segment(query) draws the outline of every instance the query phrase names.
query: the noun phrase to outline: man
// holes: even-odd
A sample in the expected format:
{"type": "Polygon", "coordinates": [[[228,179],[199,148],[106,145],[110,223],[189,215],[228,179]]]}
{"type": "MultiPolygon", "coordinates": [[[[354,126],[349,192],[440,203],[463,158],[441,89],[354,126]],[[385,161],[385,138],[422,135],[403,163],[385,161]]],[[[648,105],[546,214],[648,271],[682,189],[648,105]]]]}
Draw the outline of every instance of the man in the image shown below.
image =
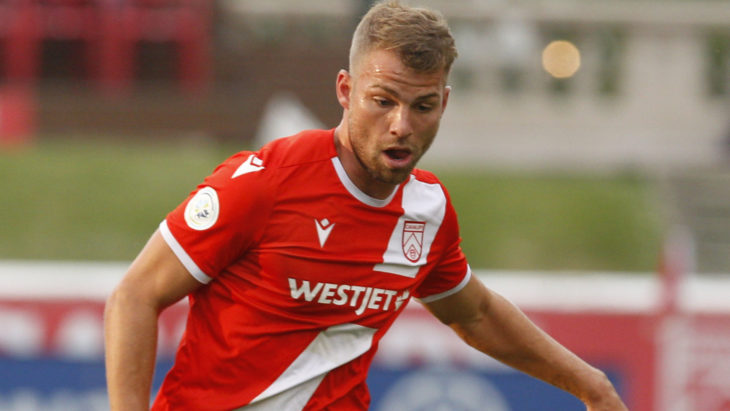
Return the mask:
{"type": "Polygon", "coordinates": [[[474,278],[460,249],[456,216],[444,188],[432,174],[413,168],[432,143],[448,101],[447,75],[457,52],[444,18],[430,11],[383,3],[374,6],[357,27],[351,47],[350,70],[337,73],[336,96],[343,109],[342,121],[335,129],[307,131],[269,143],[257,152],[242,152],[228,159],[162,222],[106,304],[107,377],[112,410],[139,410],[147,408],[155,355],[158,313],[187,294],[191,306],[187,326],[174,363],[154,403],[154,410],[322,410],[366,410],[370,401],[365,378],[379,340],[412,296],[418,298],[437,318],[454,329],[468,344],[503,362],[572,393],[593,410],[621,410],[626,409],[605,375],[575,356],[533,325],[518,309],[474,278]]]}

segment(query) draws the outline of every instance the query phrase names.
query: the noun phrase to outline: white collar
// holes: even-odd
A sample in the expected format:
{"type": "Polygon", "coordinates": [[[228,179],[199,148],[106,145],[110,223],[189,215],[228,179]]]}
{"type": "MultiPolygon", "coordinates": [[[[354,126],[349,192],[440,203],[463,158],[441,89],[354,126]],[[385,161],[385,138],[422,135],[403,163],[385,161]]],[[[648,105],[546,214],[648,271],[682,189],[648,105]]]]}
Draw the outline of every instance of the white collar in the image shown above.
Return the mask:
{"type": "Polygon", "coordinates": [[[343,185],[351,195],[361,202],[372,207],[382,208],[389,204],[397,192],[398,187],[396,186],[388,197],[384,199],[378,199],[370,196],[358,188],[352,181],[345,170],[338,156],[334,156],[332,160],[335,170],[340,180],[343,185]]]}

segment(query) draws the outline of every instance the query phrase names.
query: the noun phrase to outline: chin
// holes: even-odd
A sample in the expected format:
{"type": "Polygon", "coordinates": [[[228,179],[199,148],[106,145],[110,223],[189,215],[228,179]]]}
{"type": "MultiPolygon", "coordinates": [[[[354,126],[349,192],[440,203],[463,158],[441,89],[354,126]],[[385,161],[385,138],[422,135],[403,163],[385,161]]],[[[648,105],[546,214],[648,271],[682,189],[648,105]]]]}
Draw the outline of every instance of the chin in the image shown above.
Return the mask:
{"type": "Polygon", "coordinates": [[[389,184],[398,185],[404,182],[408,179],[412,172],[412,168],[396,172],[391,172],[386,175],[381,175],[380,181],[384,182],[389,184]]]}

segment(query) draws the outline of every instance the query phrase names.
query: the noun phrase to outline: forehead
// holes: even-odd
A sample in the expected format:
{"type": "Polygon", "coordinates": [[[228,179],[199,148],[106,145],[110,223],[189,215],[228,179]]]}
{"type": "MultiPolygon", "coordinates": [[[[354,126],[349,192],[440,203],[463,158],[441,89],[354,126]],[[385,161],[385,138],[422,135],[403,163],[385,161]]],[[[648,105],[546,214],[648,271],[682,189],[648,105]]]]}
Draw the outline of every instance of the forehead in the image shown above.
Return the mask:
{"type": "Polygon", "coordinates": [[[433,72],[419,72],[405,66],[395,52],[387,50],[373,50],[364,55],[355,69],[356,80],[366,89],[375,88],[388,88],[416,94],[425,94],[442,91],[445,86],[447,76],[444,70],[433,72]]]}

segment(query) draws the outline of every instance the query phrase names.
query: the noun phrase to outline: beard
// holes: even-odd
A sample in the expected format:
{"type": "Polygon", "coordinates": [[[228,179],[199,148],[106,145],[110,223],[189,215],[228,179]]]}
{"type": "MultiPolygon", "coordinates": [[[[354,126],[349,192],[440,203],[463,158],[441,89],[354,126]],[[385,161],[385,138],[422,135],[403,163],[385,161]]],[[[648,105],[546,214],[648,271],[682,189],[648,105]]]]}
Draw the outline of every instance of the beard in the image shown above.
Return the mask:
{"type": "Polygon", "coordinates": [[[368,146],[371,140],[367,133],[367,127],[362,127],[350,118],[348,121],[348,135],[354,155],[360,165],[367,173],[370,177],[376,181],[387,184],[398,185],[407,180],[420,157],[419,150],[411,149],[414,160],[407,167],[395,168],[389,167],[382,159],[383,153],[382,149],[373,144],[372,146],[368,146]]]}

